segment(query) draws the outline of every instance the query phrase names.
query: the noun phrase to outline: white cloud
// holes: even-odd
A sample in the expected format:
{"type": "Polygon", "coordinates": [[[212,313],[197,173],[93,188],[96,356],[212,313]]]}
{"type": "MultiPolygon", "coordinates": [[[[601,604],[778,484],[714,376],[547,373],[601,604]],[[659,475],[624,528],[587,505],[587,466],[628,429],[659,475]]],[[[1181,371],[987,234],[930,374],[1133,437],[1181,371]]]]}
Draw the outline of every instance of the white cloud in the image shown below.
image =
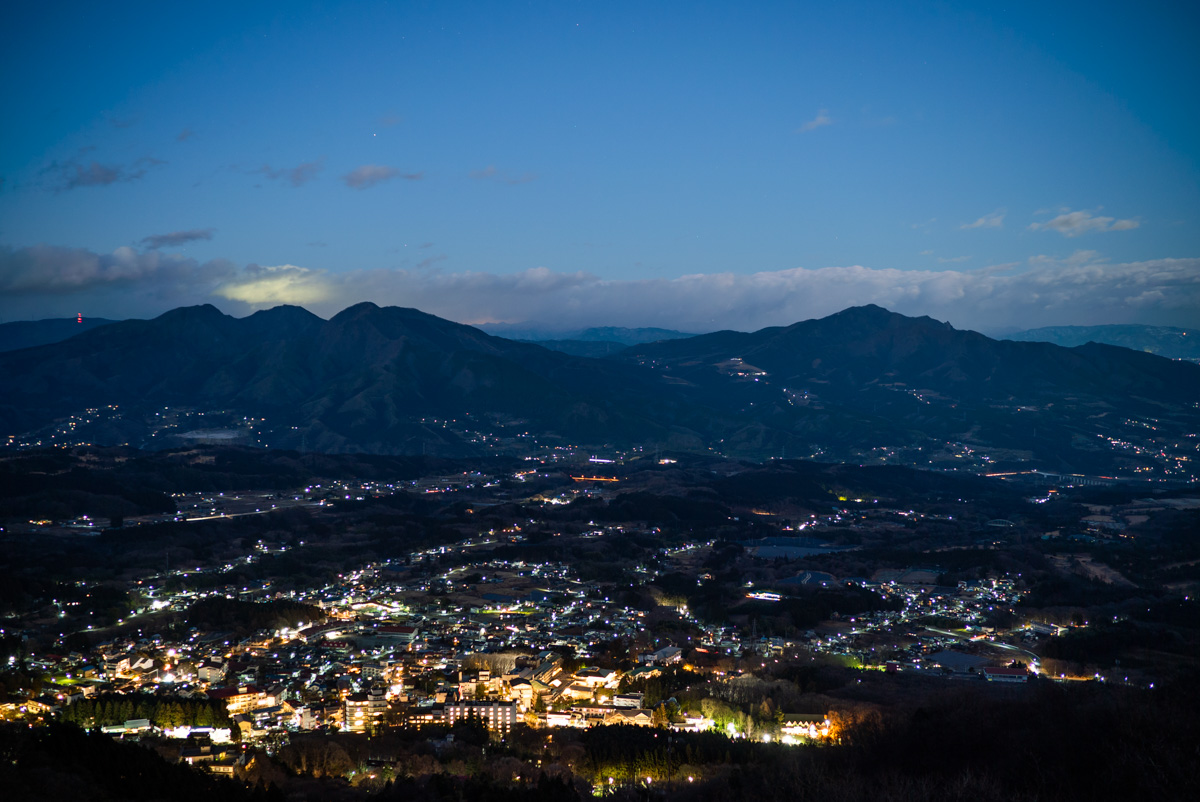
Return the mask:
{"type": "Polygon", "coordinates": [[[282,179],[288,181],[294,187],[299,187],[311,180],[323,169],[324,158],[315,161],[303,163],[295,167],[289,168],[275,168],[265,165],[254,172],[260,173],[272,180],[282,179]]]}
{"type": "Polygon", "coordinates": [[[130,247],[118,248],[110,254],[99,254],[85,249],[39,245],[18,249],[0,245],[0,320],[20,320],[71,316],[80,311],[87,315],[112,318],[143,317],[160,313],[176,306],[203,303],[210,299],[213,289],[239,272],[233,264],[221,259],[202,263],[193,259],[152,250],[140,252],[130,247]]]}
{"type": "Polygon", "coordinates": [[[172,232],[165,234],[147,236],[140,242],[147,248],[152,250],[164,247],[174,247],[196,241],[212,239],[215,229],[211,228],[172,232]]]}
{"type": "MultiPolygon", "coordinates": [[[[144,156],[127,165],[117,164],[103,164],[93,160],[85,164],[75,160],[60,164],[55,162],[41,172],[52,177],[54,189],[62,191],[82,188],[108,186],[116,183],[136,181],[144,176],[151,169],[166,164],[165,161],[149,156],[144,156]]],[[[83,152],[93,150],[87,147],[83,152]]]]}
{"type": "Polygon", "coordinates": [[[1040,267],[1069,266],[1074,267],[1089,264],[1099,264],[1105,261],[1099,252],[1094,250],[1076,250],[1068,257],[1061,259],[1044,255],[1035,255],[1028,260],[1030,265],[1040,267]]]}
{"type": "Polygon", "coordinates": [[[815,118],[802,124],[796,131],[798,133],[806,133],[821,127],[830,125],[834,122],[830,116],[827,109],[820,109],[815,118]]]}
{"type": "Polygon", "coordinates": [[[264,267],[251,265],[240,275],[216,288],[215,293],[221,297],[243,303],[255,308],[267,308],[283,304],[308,305],[322,302],[330,295],[330,287],[322,273],[293,265],[270,266],[264,267]]]}
{"type": "Polygon", "coordinates": [[[415,173],[403,174],[397,168],[384,165],[369,164],[360,166],[342,177],[348,187],[361,190],[375,185],[379,183],[399,177],[408,180],[420,180],[424,177],[423,173],[415,173]]]}
{"type": "Polygon", "coordinates": [[[874,303],[905,314],[933,316],[963,328],[997,329],[1001,327],[1174,320],[1173,325],[1200,325],[1200,259],[1166,260],[1117,265],[1096,262],[1094,254],[1083,252],[1065,260],[1000,266],[973,271],[963,269],[911,271],[854,266],[747,273],[694,274],[670,279],[611,280],[583,272],[561,273],[541,267],[509,275],[475,272],[450,273],[420,270],[382,270],[320,275],[330,294],[311,308],[326,316],[360,300],[414,307],[461,322],[535,322],[546,327],[567,329],[596,325],[657,326],[697,332],[727,328],[750,330],[826,315],[854,305],[874,303]],[[1148,292],[1162,292],[1157,302],[1148,292]]]}
{"type": "Polygon", "coordinates": [[[960,229],[995,228],[999,228],[1003,226],[1003,221],[1007,212],[1001,208],[989,214],[982,216],[973,222],[960,225],[960,229]]]}
{"type": "Polygon", "coordinates": [[[653,279],[605,279],[586,272],[557,272],[543,266],[508,275],[479,271],[449,272],[434,269],[323,271],[293,265],[236,267],[221,261],[202,263],[157,251],[138,252],[126,247],[106,256],[84,250],[40,246],[22,249],[0,248],[0,320],[69,316],[77,311],[101,317],[151,317],[175,306],[212,302],[236,315],[282,303],[300,304],[326,318],[361,300],[416,308],[460,322],[536,323],[547,328],[573,329],[596,325],[657,326],[697,332],[727,328],[750,330],[827,315],[850,306],[874,303],[908,315],[929,315],[962,328],[992,329],[1049,325],[1140,322],[1187,326],[1200,326],[1200,259],[1167,259],[1121,264],[1104,264],[1095,252],[1079,251],[1064,260],[1043,257],[980,269],[904,270],[850,266],[794,269],[747,274],[715,273],[653,279]]]}
{"type": "Polygon", "coordinates": [[[1112,217],[1094,216],[1088,210],[1070,211],[1062,213],[1048,221],[1039,223],[1035,222],[1029,226],[1029,230],[1054,230],[1068,237],[1075,237],[1090,232],[1105,232],[1129,230],[1139,227],[1140,222],[1133,219],[1116,219],[1112,217]]]}

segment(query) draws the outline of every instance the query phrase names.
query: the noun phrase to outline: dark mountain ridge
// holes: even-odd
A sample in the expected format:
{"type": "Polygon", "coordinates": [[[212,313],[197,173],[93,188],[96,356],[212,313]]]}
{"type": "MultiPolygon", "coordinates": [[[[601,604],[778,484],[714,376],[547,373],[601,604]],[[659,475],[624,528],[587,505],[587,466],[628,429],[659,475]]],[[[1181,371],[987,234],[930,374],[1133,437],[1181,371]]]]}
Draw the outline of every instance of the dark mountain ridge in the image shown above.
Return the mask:
{"type": "Polygon", "coordinates": [[[522,336],[520,341],[533,342],[546,348],[576,356],[599,358],[612,356],[629,346],[666,340],[683,339],[695,336],[672,330],[652,328],[594,327],[579,332],[562,334],[552,338],[544,336],[522,336]]]}
{"type": "Polygon", "coordinates": [[[1194,372],[1185,366],[1173,366],[1127,349],[1091,343],[1068,349],[1046,343],[998,341],[972,331],[962,331],[928,317],[910,318],[875,306],[855,307],[825,318],[750,333],[720,332],[688,339],[634,347],[622,354],[625,359],[668,360],[682,370],[723,358],[737,357],[786,381],[827,383],[858,388],[879,384],[903,384],[951,393],[956,397],[1000,399],[1025,395],[1087,393],[1099,395],[1126,393],[1182,403],[1195,398],[1194,372]]]}
{"type": "Polygon", "coordinates": [[[1093,326],[1052,326],[1022,331],[1004,336],[1006,340],[1047,342],[1066,347],[1073,347],[1092,342],[1107,344],[1152,353],[1169,358],[1195,360],[1200,359],[1200,330],[1173,327],[1130,324],[1093,326]]]}
{"type": "Polygon", "coordinates": [[[640,327],[636,328],[608,326],[569,330],[549,330],[531,327],[520,324],[482,324],[478,327],[489,334],[515,340],[531,342],[560,341],[603,342],[612,342],[628,345],[691,337],[695,334],[654,327],[640,327]]]}
{"type": "Polygon", "coordinates": [[[639,389],[639,370],[625,365],[576,359],[537,346],[506,340],[414,310],[363,304],[348,308],[327,322],[298,307],[279,307],[236,320],[209,306],[176,309],[150,321],[131,321],[95,331],[95,336],[0,355],[4,401],[0,402],[0,424],[9,432],[28,430],[87,407],[160,405],[236,409],[277,420],[272,436],[275,444],[330,451],[357,450],[416,454],[429,445],[470,452],[456,435],[424,425],[423,417],[449,418],[467,413],[536,421],[535,429],[601,437],[608,427],[618,436],[630,425],[650,437],[657,427],[641,419],[638,409],[622,408],[620,396],[639,389]]]}
{"type": "Polygon", "coordinates": [[[0,352],[12,351],[61,341],[98,327],[110,324],[117,321],[100,318],[62,318],[0,323],[0,352]]]}
{"type": "Polygon", "coordinates": [[[1200,371],[1194,366],[1095,342],[1068,350],[1051,344],[998,341],[927,318],[910,318],[873,306],[850,308],[825,318],[750,333],[718,332],[689,339],[630,347],[616,357],[650,367],[694,399],[719,407],[757,408],[757,419],[800,435],[813,433],[813,441],[859,446],[889,446],[929,439],[1029,452],[1040,462],[1078,471],[1097,462],[1116,468],[1121,460],[1101,458],[1109,442],[1097,443],[1133,418],[1151,420],[1164,432],[1177,430],[1181,435],[1198,420],[1194,404],[1200,396],[1200,371]]]}
{"type": "Polygon", "coordinates": [[[222,410],[242,425],[248,442],[307,451],[461,455],[507,453],[556,445],[643,446],[754,457],[816,453],[857,462],[867,452],[959,443],[1013,453],[998,458],[1063,470],[1132,469],[1137,461],[1108,447],[1130,419],[1151,420],[1161,437],[1195,426],[1200,367],[1096,343],[1069,349],[1048,344],[998,341],[927,318],[910,318],[873,306],[852,308],[828,317],[750,333],[724,332],[632,346],[606,359],[584,358],[494,336],[416,310],[362,303],[324,320],[298,307],[279,307],[236,320],[209,306],[175,309],[153,320],[115,323],[58,343],[0,354],[0,434],[19,436],[86,409],[119,404],[123,420],[86,441],[154,447],[177,445],[185,423],[161,427],[163,408],[222,410]]]}

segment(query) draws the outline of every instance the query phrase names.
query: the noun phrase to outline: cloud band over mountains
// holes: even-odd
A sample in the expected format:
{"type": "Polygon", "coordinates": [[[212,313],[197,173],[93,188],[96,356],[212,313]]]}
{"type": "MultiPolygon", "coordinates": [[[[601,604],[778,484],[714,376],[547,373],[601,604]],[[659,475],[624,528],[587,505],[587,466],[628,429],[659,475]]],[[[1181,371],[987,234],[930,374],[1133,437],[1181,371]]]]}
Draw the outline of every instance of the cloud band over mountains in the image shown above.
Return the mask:
{"type": "Polygon", "coordinates": [[[151,317],[176,306],[211,302],[235,315],[284,303],[299,304],[326,318],[359,301],[411,307],[464,323],[533,323],[546,328],[577,328],[596,325],[657,326],[697,332],[724,329],[752,330],[827,315],[849,306],[874,303],[908,315],[929,315],[959,327],[992,330],[1054,325],[1136,322],[1188,326],[1200,326],[1200,258],[1166,259],[1120,264],[1102,263],[1089,251],[1065,260],[1038,258],[1025,263],[974,270],[919,271],[849,266],[792,269],[748,274],[722,273],[687,275],[669,279],[609,280],[584,272],[562,273],[541,267],[510,274],[413,269],[328,272],[293,265],[240,267],[221,259],[201,263],[177,254],[121,248],[111,254],[42,245],[26,248],[0,247],[0,320],[69,316],[78,311],[102,317],[151,317]]]}

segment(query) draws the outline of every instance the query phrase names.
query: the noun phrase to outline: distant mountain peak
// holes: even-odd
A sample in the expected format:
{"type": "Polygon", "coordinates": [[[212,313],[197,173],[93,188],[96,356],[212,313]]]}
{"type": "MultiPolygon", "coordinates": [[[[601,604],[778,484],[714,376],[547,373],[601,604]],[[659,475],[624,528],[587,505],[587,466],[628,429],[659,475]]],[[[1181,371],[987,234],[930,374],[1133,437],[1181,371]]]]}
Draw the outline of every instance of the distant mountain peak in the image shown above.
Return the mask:
{"type": "Polygon", "coordinates": [[[343,310],[332,318],[330,322],[343,322],[355,319],[367,319],[393,321],[408,321],[437,322],[444,325],[457,326],[462,325],[412,307],[392,306],[380,306],[372,302],[367,301],[358,303],[343,310]]]}
{"type": "Polygon", "coordinates": [[[851,307],[821,318],[799,321],[788,328],[817,322],[867,324],[874,326],[881,326],[906,317],[874,304],[851,307]]]}
{"type": "Polygon", "coordinates": [[[875,304],[866,304],[866,305],[850,307],[827,317],[826,319],[849,319],[877,321],[881,323],[898,321],[902,320],[909,321],[916,321],[932,323],[942,328],[953,329],[949,323],[937,320],[928,316],[918,316],[914,317],[895,312],[875,304]]]}
{"type": "Polygon", "coordinates": [[[279,317],[312,319],[319,319],[318,316],[303,307],[285,304],[254,312],[249,318],[262,318],[279,317]]]}
{"type": "Polygon", "coordinates": [[[371,314],[381,309],[378,305],[369,301],[364,301],[346,308],[331,318],[331,322],[344,322],[347,320],[371,314]]]}
{"type": "Polygon", "coordinates": [[[248,337],[261,337],[267,339],[289,338],[299,336],[325,323],[323,319],[300,306],[282,305],[259,311],[238,321],[239,329],[248,337]]]}
{"type": "Polygon", "coordinates": [[[940,337],[948,333],[957,331],[950,323],[927,316],[911,317],[874,304],[851,307],[823,318],[796,323],[786,329],[790,332],[807,332],[814,328],[830,332],[843,331],[849,336],[868,331],[903,331],[908,336],[929,336],[940,337]]]}
{"type": "Polygon", "coordinates": [[[868,314],[892,316],[897,314],[886,308],[873,303],[849,307],[834,315],[859,314],[868,314]]]}
{"type": "Polygon", "coordinates": [[[217,319],[228,317],[211,303],[191,306],[180,307],[167,311],[153,320],[189,319],[217,319]]]}

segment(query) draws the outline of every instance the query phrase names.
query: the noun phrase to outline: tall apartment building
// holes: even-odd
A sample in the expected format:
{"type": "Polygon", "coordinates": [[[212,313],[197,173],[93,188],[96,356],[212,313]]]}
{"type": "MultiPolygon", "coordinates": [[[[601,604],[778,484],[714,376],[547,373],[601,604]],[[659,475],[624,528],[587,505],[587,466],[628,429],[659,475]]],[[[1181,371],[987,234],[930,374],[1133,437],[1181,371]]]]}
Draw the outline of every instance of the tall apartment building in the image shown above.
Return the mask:
{"type": "Polygon", "coordinates": [[[347,696],[344,703],[342,729],[349,732],[363,733],[383,723],[387,710],[385,691],[382,687],[374,686],[367,691],[347,696]]]}
{"type": "Polygon", "coordinates": [[[517,703],[510,701],[461,701],[445,704],[444,713],[446,723],[452,725],[457,721],[475,716],[487,725],[489,730],[506,734],[516,725],[518,718],[517,703]]]}

